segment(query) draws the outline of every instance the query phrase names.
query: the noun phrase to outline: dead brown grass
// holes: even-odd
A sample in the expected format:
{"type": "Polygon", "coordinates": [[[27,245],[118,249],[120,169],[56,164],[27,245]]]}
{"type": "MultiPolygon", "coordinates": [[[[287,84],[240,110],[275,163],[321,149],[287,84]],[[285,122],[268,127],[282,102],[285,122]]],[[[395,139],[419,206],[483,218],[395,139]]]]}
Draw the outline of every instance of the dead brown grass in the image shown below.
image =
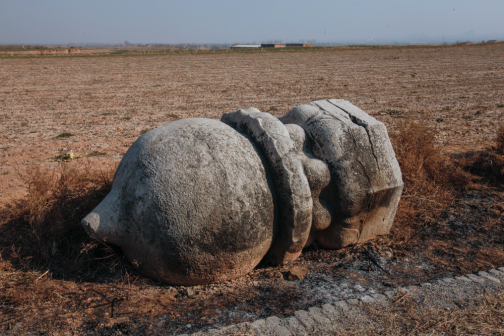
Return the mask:
{"type": "Polygon", "coordinates": [[[96,206],[110,190],[114,170],[92,170],[90,165],[74,163],[61,163],[56,168],[48,169],[33,166],[18,174],[25,185],[28,192],[25,198],[10,203],[0,209],[0,257],[12,267],[21,270],[50,270],[53,277],[66,277],[75,278],[92,268],[96,271],[104,268],[94,259],[115,255],[117,250],[104,244],[92,241],[81,227],[80,220],[96,206]]]}
{"type": "Polygon", "coordinates": [[[471,177],[447,155],[442,153],[441,148],[435,143],[436,131],[432,128],[416,122],[405,122],[399,125],[399,131],[391,137],[392,143],[403,174],[404,188],[393,228],[392,235],[399,242],[404,242],[410,239],[414,234],[434,221],[438,215],[454,201],[456,191],[466,188],[471,183],[471,177]]]}
{"type": "Polygon", "coordinates": [[[392,307],[392,309],[383,309],[383,307],[377,307],[369,306],[367,309],[378,323],[380,327],[358,333],[362,335],[421,335],[504,335],[504,292],[500,292],[496,294],[489,294],[485,295],[483,300],[475,303],[465,308],[451,309],[452,310],[434,308],[424,309],[422,304],[411,301],[407,301],[392,307]]]}
{"type": "Polygon", "coordinates": [[[498,128],[496,138],[496,148],[499,154],[503,154],[504,156],[504,126],[502,125],[498,128]]]}

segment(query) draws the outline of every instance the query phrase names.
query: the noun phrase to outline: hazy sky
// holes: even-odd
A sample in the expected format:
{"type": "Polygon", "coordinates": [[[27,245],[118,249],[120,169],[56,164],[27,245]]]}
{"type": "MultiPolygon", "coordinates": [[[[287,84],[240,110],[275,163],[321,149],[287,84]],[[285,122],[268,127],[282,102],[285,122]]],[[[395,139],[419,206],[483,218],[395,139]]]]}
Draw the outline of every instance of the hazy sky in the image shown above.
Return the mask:
{"type": "Polygon", "coordinates": [[[296,42],[302,40],[315,40],[319,42],[359,42],[382,43],[444,39],[448,42],[453,39],[480,41],[484,39],[504,39],[504,0],[459,0],[455,1],[431,0],[418,1],[402,0],[371,1],[367,0],[313,0],[309,1],[293,0],[257,0],[253,1],[231,0],[147,0],[141,1],[121,0],[0,0],[0,44],[11,44],[122,43],[127,40],[132,43],[258,43],[270,40],[281,40],[285,42],[296,42]]]}

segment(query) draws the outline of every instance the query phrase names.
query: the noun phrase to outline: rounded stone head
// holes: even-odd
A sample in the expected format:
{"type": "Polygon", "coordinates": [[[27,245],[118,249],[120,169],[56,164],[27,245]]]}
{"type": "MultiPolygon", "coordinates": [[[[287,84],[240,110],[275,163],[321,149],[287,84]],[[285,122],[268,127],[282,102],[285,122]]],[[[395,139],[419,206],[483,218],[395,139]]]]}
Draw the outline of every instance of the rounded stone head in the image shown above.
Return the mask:
{"type": "Polygon", "coordinates": [[[168,283],[189,285],[219,282],[247,273],[257,265],[269,249],[273,238],[274,212],[272,195],[261,158],[252,144],[248,139],[224,123],[208,119],[184,119],[166,125],[142,135],[126,153],[117,170],[110,194],[81,222],[91,237],[120,246],[130,261],[148,276],[168,283]]]}

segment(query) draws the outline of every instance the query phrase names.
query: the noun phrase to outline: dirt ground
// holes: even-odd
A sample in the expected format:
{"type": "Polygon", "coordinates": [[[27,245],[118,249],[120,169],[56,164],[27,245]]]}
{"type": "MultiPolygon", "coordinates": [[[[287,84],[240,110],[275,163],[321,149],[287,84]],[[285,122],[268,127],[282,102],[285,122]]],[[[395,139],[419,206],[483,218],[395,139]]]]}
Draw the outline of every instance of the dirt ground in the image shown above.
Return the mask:
{"type": "MultiPolygon", "coordinates": [[[[437,130],[436,141],[448,155],[459,155],[490,146],[504,115],[504,43],[479,45],[361,50],[322,50],[317,52],[193,54],[185,55],[0,59],[0,206],[27,194],[17,174],[35,166],[50,167],[59,165],[53,158],[71,151],[91,167],[114,167],[131,144],[144,132],[180,118],[199,117],[218,119],[223,113],[253,106],[279,117],[297,105],[320,99],[344,98],[386,124],[391,135],[403,121],[417,121],[437,130]]],[[[291,266],[274,268],[262,265],[246,276],[221,284],[191,288],[166,286],[141,277],[124,261],[120,251],[112,250],[96,257],[114,259],[106,276],[76,271],[64,274],[52,263],[44,269],[11,265],[8,258],[0,262],[0,333],[24,334],[29,331],[50,334],[154,334],[161,329],[168,333],[193,331],[213,325],[236,323],[270,315],[287,316],[297,310],[332,300],[352,298],[359,294],[379,292],[391,287],[416,284],[433,279],[504,266],[502,219],[504,194],[501,188],[475,187],[458,194],[455,200],[426,231],[413,232],[410,240],[392,246],[385,237],[369,243],[337,251],[322,250],[313,245],[291,266]],[[293,266],[304,266],[310,271],[303,281],[286,281],[285,274],[293,266]]]]}

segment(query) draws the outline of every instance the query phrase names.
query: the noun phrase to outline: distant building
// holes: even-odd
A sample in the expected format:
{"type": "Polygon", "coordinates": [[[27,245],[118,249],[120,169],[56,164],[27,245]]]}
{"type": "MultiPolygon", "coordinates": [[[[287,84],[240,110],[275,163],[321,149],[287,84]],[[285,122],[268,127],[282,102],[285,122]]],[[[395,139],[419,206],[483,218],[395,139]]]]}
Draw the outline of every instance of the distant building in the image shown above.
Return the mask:
{"type": "Polygon", "coordinates": [[[487,43],[497,43],[500,41],[498,40],[488,40],[487,43]]]}
{"type": "Polygon", "coordinates": [[[285,48],[286,45],[284,44],[261,44],[260,47],[263,48],[285,48]]]}
{"type": "Polygon", "coordinates": [[[261,48],[262,45],[235,45],[230,47],[232,48],[230,49],[244,49],[257,48],[261,48]]]}
{"type": "Polygon", "coordinates": [[[287,47],[314,47],[314,44],[295,43],[288,43],[284,46],[287,47]]]}

